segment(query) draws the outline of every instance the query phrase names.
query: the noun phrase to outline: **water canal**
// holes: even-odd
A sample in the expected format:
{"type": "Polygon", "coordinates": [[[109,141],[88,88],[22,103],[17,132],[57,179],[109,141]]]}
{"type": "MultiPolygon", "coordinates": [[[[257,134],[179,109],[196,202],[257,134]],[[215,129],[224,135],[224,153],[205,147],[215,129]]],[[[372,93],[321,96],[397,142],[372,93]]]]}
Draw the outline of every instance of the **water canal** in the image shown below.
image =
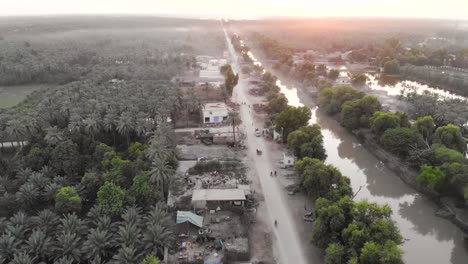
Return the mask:
{"type": "MultiPolygon", "coordinates": [[[[393,218],[396,222],[405,241],[402,246],[404,252],[403,256],[405,263],[416,264],[422,263],[431,264],[451,263],[456,264],[466,264],[468,259],[468,251],[464,246],[464,234],[454,225],[448,221],[435,216],[437,206],[431,201],[408,186],[396,175],[359,143],[355,137],[339,125],[335,120],[321,113],[311,100],[310,96],[291,85],[285,80],[278,80],[277,84],[288,99],[290,105],[297,106],[308,105],[313,113],[311,123],[317,123],[321,126],[324,139],[324,146],[328,155],[326,163],[331,164],[338,168],[342,173],[350,178],[352,186],[355,191],[362,187],[355,199],[360,200],[364,199],[381,204],[387,204],[393,209],[393,218]]],[[[376,79],[371,79],[371,88],[386,90],[393,93],[390,89],[396,90],[400,93],[398,86],[396,89],[379,85],[376,79]]],[[[258,65],[262,65],[251,52],[250,55],[258,65]]],[[[423,87],[423,90],[436,90],[429,87],[423,87]]],[[[411,82],[402,82],[408,85],[416,85],[411,82]]]]}

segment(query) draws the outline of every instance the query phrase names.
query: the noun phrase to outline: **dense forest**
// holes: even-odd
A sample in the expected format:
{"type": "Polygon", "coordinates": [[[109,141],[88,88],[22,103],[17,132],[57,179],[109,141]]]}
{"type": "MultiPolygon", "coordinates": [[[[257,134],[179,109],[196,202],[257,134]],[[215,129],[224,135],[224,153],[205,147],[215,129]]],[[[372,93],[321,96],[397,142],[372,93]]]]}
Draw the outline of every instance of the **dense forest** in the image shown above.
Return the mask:
{"type": "Polygon", "coordinates": [[[108,18],[92,19],[68,19],[51,18],[49,22],[37,18],[23,21],[19,24],[0,23],[1,32],[0,43],[0,85],[14,85],[32,83],[57,83],[62,84],[78,80],[99,80],[112,78],[123,79],[168,79],[176,73],[181,63],[193,63],[193,54],[220,54],[224,46],[222,35],[213,33],[220,32],[218,27],[207,31],[205,27],[214,22],[175,20],[173,24],[171,19],[135,19],[127,24],[125,17],[121,20],[108,18]]]}
{"type": "Polygon", "coordinates": [[[178,74],[191,69],[194,57],[199,52],[220,52],[223,48],[222,36],[218,30],[200,32],[194,29],[189,33],[181,27],[197,27],[200,22],[187,20],[145,19],[127,24],[125,20],[103,19],[97,29],[92,27],[95,17],[90,23],[61,18],[62,25],[55,20],[37,23],[20,20],[16,24],[0,23],[3,33],[0,48],[1,84],[40,83],[63,84],[34,92],[14,108],[0,109],[0,215],[0,263],[142,263],[159,263],[158,258],[162,260],[163,248],[174,243],[174,223],[165,205],[169,190],[174,184],[173,179],[178,163],[174,153],[175,141],[172,125],[185,109],[199,107],[195,96],[185,94],[170,80],[178,74]],[[19,148],[5,147],[5,141],[14,141],[19,148]]]}

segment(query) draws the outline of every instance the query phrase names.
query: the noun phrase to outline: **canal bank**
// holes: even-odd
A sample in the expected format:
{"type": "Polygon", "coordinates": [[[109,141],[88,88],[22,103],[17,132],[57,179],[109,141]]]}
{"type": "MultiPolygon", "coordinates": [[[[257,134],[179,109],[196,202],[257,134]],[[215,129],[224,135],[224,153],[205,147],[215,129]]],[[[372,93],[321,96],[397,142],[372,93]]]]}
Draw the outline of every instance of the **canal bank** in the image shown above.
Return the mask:
{"type": "Polygon", "coordinates": [[[439,206],[429,198],[420,194],[401,180],[395,172],[391,170],[360,142],[357,137],[345,130],[337,121],[318,110],[309,93],[294,88],[294,81],[289,80],[267,65],[266,68],[276,74],[282,81],[279,86],[288,99],[290,104],[296,106],[306,105],[314,111],[316,119],[311,121],[321,125],[324,138],[324,146],[328,155],[326,163],[331,164],[341,170],[343,174],[350,178],[353,189],[357,191],[362,187],[355,200],[364,200],[381,204],[387,204],[393,209],[393,218],[400,229],[405,241],[401,248],[405,251],[403,256],[405,263],[449,263],[460,264],[465,263],[468,258],[468,252],[464,245],[464,235],[456,226],[445,220],[436,216],[439,206]]]}

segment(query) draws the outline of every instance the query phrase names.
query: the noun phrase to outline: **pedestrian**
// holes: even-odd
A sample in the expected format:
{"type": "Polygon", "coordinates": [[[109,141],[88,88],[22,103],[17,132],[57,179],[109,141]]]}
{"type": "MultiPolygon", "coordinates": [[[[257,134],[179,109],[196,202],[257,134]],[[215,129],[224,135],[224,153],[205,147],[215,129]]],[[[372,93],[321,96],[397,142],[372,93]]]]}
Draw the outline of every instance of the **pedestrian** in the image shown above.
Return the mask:
{"type": "Polygon", "coordinates": [[[274,175],[273,174],[273,172],[270,172],[270,176],[274,175]]]}
{"type": "Polygon", "coordinates": [[[275,177],[277,174],[276,169],[274,172],[275,177]]]}

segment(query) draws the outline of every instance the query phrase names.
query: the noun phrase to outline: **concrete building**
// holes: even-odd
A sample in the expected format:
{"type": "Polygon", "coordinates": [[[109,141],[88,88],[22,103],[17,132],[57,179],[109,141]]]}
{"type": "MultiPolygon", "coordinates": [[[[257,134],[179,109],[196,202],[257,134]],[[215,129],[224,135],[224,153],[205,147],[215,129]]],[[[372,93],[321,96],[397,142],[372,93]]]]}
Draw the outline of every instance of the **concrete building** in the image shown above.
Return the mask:
{"type": "Polygon", "coordinates": [[[197,189],[193,191],[192,198],[192,206],[197,209],[207,208],[214,209],[218,207],[218,206],[222,207],[223,205],[232,206],[243,206],[246,199],[245,191],[242,189],[197,189]]]}
{"type": "Polygon", "coordinates": [[[223,102],[219,102],[215,103],[209,103],[205,104],[203,109],[202,110],[203,119],[203,123],[218,123],[222,122],[226,120],[228,116],[228,109],[225,103],[223,102]]]}

